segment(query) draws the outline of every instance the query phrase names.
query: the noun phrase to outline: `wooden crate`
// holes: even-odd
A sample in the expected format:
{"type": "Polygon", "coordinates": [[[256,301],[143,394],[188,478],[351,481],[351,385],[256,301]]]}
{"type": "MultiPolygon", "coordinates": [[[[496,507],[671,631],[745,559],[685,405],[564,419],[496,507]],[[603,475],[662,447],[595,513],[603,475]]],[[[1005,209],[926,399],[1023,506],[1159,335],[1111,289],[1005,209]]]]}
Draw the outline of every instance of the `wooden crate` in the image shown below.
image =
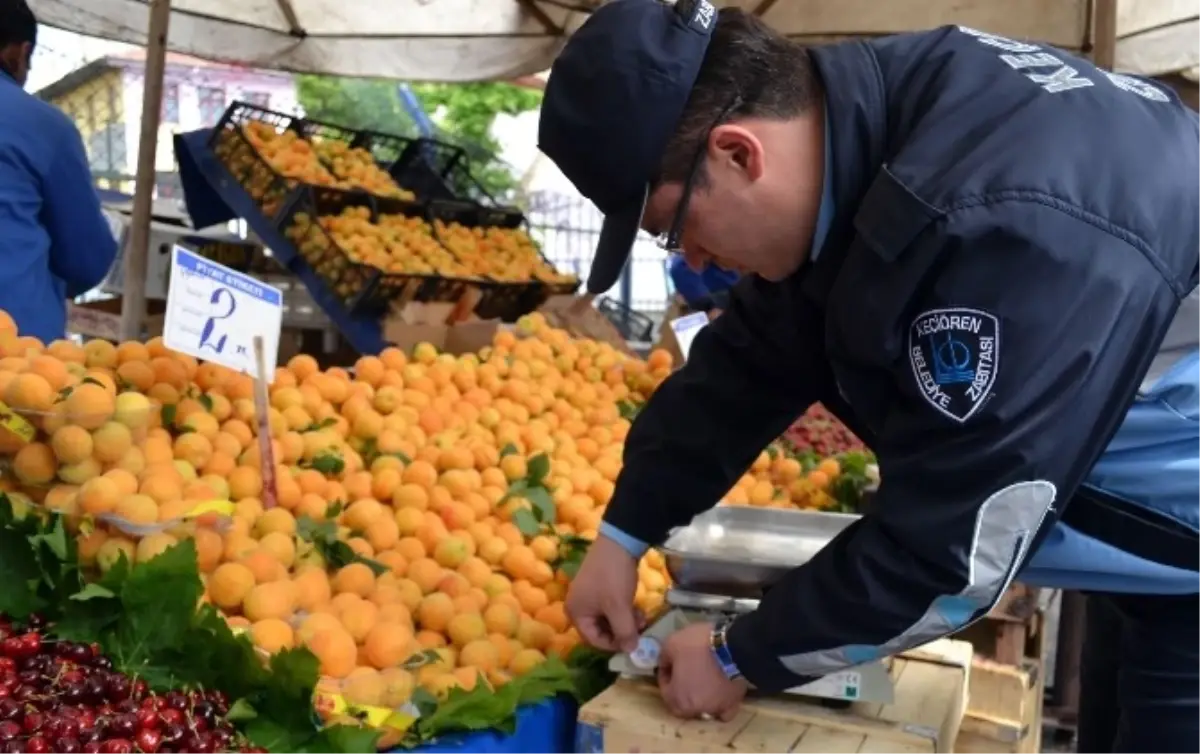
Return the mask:
{"type": "Polygon", "coordinates": [[[955,637],[970,642],[974,645],[976,654],[1012,666],[1019,666],[1027,657],[1041,658],[1040,644],[1044,621],[1038,606],[1039,589],[1021,584],[1013,584],[986,617],[956,634],[955,637]]]}
{"type": "Polygon", "coordinates": [[[1044,659],[1045,647],[1044,615],[1039,608],[1028,623],[1032,628],[1021,651],[1022,655],[1015,663],[1000,662],[978,653],[973,659],[969,685],[968,706],[955,750],[959,752],[991,752],[1032,753],[1041,751],[1045,687],[1044,659]]]}
{"type": "Polygon", "coordinates": [[[647,681],[621,680],[580,709],[576,743],[576,752],[895,752],[950,752],[957,739],[966,707],[967,688],[973,651],[967,642],[941,640],[897,657],[890,667],[896,692],[893,704],[854,703],[846,709],[835,709],[798,697],[749,698],[732,722],[683,721],[672,716],[662,703],[656,686],[647,681]]]}

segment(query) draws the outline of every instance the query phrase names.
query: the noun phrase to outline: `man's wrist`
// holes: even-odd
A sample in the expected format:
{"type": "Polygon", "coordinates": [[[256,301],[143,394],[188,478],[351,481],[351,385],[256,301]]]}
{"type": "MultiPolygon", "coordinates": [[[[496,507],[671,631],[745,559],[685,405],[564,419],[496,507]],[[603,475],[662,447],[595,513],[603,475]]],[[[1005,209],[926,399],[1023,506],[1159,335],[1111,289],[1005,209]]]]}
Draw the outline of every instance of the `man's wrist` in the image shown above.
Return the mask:
{"type": "Polygon", "coordinates": [[[711,636],[710,645],[713,656],[724,675],[730,680],[736,680],[744,676],[737,665],[728,642],[727,631],[733,620],[726,617],[714,625],[711,636]]]}
{"type": "Polygon", "coordinates": [[[635,559],[640,560],[649,548],[648,544],[625,532],[610,523],[602,521],[598,530],[598,534],[614,542],[627,552],[635,559]]]}
{"type": "Polygon", "coordinates": [[[775,648],[777,636],[784,627],[773,629],[761,612],[755,611],[738,616],[727,628],[726,642],[745,680],[758,690],[773,693],[785,691],[812,681],[815,677],[797,676],[784,665],[775,648]]]}

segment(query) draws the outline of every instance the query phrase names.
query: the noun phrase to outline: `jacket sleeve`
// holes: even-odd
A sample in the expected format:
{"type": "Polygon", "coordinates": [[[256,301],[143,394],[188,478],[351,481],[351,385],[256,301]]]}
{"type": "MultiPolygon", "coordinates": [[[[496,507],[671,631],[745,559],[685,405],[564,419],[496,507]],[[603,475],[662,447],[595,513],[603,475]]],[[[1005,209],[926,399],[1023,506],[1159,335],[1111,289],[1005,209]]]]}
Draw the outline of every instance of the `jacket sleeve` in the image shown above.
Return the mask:
{"type": "MultiPolygon", "coordinates": [[[[925,269],[891,332],[894,346],[879,363],[892,374],[875,448],[883,480],[870,512],[770,590],[755,611],[736,620],[727,634],[733,659],[749,682],[766,690],[784,690],[826,674],[912,648],[958,630],[987,613],[1033,551],[1037,533],[1057,520],[1056,500],[1068,500],[1115,431],[1169,321],[1178,297],[1157,271],[1145,246],[1045,203],[1016,203],[962,209],[920,238],[894,264],[925,269]]],[[[892,280],[906,279],[898,268],[892,280]]]]}
{"type": "Polygon", "coordinates": [[[63,134],[57,141],[59,147],[51,169],[42,177],[43,197],[42,219],[50,238],[50,270],[67,284],[68,296],[73,297],[92,289],[104,279],[116,256],[117,244],[109,225],[103,215],[80,134],[65,117],[59,124],[63,134]]]}
{"type": "Polygon", "coordinates": [[[727,311],[697,334],[685,366],[666,380],[646,403],[626,438],[623,468],[603,520],[602,533],[612,534],[613,527],[643,543],[658,544],[673,527],[688,523],[695,515],[715,505],[764,448],[817,398],[825,370],[820,319],[816,311],[804,311],[783,284],[771,284],[754,277],[743,280],[727,311]]]}
{"type": "Polygon", "coordinates": [[[684,301],[690,305],[707,294],[709,290],[702,275],[692,270],[681,257],[675,257],[670,261],[669,272],[671,280],[677,294],[682,297],[684,301]]]}

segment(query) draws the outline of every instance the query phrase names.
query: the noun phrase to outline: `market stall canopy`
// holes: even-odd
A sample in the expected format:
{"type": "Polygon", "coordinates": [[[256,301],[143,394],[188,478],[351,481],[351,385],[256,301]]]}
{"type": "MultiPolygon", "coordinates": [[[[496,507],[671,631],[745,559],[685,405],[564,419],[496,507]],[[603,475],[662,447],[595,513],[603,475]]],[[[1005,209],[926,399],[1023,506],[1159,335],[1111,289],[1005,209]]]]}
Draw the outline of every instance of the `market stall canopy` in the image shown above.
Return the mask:
{"type": "MultiPolygon", "coordinates": [[[[209,59],[298,72],[435,81],[509,79],[547,69],[564,42],[600,0],[222,0],[172,0],[168,49],[209,59]]],[[[928,28],[955,22],[1010,37],[1037,40],[1072,50],[1089,49],[1092,43],[1094,0],[889,0],[717,0],[717,6],[740,5],[790,36],[815,43],[928,28]]],[[[1197,66],[1197,19],[1200,0],[1119,0],[1116,24],[1118,68],[1148,75],[1197,66]],[[1137,70],[1145,64],[1157,70],[1137,70]]],[[[148,0],[30,0],[41,23],[93,36],[145,46],[148,26],[148,0]]]]}

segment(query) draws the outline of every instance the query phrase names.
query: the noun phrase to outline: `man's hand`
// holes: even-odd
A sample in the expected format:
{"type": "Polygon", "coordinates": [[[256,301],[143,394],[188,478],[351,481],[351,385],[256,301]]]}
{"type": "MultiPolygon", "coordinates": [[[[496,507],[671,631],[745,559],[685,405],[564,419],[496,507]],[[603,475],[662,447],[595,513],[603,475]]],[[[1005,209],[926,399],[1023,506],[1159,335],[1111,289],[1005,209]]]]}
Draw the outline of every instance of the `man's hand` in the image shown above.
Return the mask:
{"type": "Polygon", "coordinates": [[[636,648],[640,630],[644,627],[644,618],[635,611],[633,604],[637,583],[637,563],[631,555],[618,544],[604,536],[599,536],[592,544],[570,586],[565,605],[569,617],[586,643],[603,650],[631,652],[636,648]]]}
{"type": "Polygon", "coordinates": [[[694,623],[672,634],[663,645],[658,664],[658,681],[663,700],[671,712],[678,717],[691,719],[709,714],[723,721],[730,721],[736,715],[749,686],[744,679],[730,680],[724,674],[711,649],[712,623],[694,623]]]}

